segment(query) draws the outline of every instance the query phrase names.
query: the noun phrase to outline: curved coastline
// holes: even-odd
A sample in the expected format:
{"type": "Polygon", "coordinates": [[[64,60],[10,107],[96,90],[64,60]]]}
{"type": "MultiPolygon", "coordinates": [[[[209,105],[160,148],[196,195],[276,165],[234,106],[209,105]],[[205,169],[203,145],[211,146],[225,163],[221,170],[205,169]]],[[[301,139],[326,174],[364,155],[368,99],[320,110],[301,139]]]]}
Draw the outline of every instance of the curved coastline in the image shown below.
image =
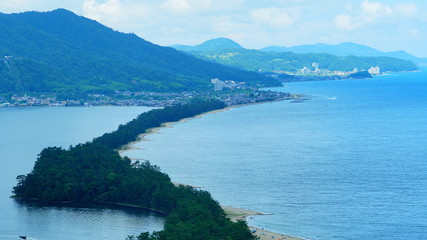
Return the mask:
{"type": "MultiPolygon", "coordinates": [[[[124,157],[124,153],[129,151],[136,150],[142,150],[134,145],[146,141],[150,141],[145,137],[152,134],[160,134],[160,130],[164,128],[169,128],[178,123],[184,123],[190,120],[203,117],[204,115],[217,113],[230,110],[234,108],[239,107],[256,104],[266,103],[268,102],[257,102],[259,103],[254,103],[237,105],[231,106],[221,109],[207,112],[197,115],[193,117],[182,119],[178,121],[164,123],[159,127],[147,129],[146,132],[139,135],[136,141],[129,142],[129,143],[123,146],[118,151],[121,156],[124,157]]],[[[221,205],[221,206],[228,217],[233,221],[242,220],[246,220],[247,217],[258,215],[270,215],[270,213],[263,213],[244,209],[221,205]]],[[[258,228],[253,226],[249,226],[250,230],[261,240],[279,239],[300,240],[307,240],[302,238],[269,231],[262,228],[258,228]]],[[[141,160],[142,159],[129,158],[133,161],[141,160]]],[[[185,185],[187,184],[173,182],[177,185],[185,185]]],[[[191,186],[197,188],[203,188],[200,186],[191,186]]],[[[276,102],[274,101],[268,101],[271,102],[276,102]]],[[[296,97],[297,99],[300,97],[296,97]]]]}

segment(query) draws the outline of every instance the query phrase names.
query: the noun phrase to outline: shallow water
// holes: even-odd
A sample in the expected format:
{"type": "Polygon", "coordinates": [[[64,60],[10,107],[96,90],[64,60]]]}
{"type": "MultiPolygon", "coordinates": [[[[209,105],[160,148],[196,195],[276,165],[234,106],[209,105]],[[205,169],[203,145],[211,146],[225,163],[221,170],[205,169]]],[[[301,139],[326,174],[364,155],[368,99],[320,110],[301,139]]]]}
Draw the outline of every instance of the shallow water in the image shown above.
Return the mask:
{"type": "Polygon", "coordinates": [[[301,103],[280,102],[246,106],[214,114],[162,129],[159,134],[148,135],[148,140],[136,145],[142,149],[126,152],[129,156],[148,160],[157,165],[175,181],[204,187],[222,204],[264,212],[273,214],[248,218],[251,225],[287,234],[314,239],[424,239],[427,233],[427,75],[425,71],[385,75],[366,80],[355,80],[291,83],[277,90],[312,95],[312,99],[301,103]]]}

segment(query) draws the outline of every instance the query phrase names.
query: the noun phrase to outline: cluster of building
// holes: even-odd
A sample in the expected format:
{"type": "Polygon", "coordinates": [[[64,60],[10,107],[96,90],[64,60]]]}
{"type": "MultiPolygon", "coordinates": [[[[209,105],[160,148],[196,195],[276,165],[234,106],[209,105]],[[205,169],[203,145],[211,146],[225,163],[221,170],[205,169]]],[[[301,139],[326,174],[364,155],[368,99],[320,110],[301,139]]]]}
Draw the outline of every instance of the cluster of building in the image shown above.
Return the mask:
{"type": "Polygon", "coordinates": [[[216,98],[222,101],[228,106],[238,105],[272,101],[277,101],[293,99],[290,93],[272,91],[268,90],[270,91],[256,91],[249,93],[244,93],[228,94],[218,95],[216,98]]]}
{"type": "Polygon", "coordinates": [[[289,99],[291,94],[287,93],[277,92],[272,91],[246,90],[247,91],[219,92],[182,92],[168,93],[146,92],[133,92],[127,91],[123,92],[117,91],[115,94],[110,96],[102,94],[98,94],[90,95],[88,99],[80,100],[58,100],[54,97],[50,96],[41,96],[37,97],[26,95],[14,95],[10,98],[0,97],[0,107],[20,107],[43,106],[129,106],[140,106],[161,107],[170,106],[178,104],[184,104],[195,98],[212,99],[217,99],[223,101],[229,106],[233,105],[244,104],[267,101],[275,101],[289,99]]]}
{"type": "MultiPolygon", "coordinates": [[[[359,70],[356,68],[353,69],[353,71],[346,72],[342,71],[333,71],[326,69],[320,69],[319,67],[319,63],[313,62],[312,64],[312,68],[310,68],[306,66],[304,68],[300,69],[298,73],[303,75],[312,74],[317,74],[322,75],[320,74],[329,75],[336,75],[343,76],[358,72],[359,72],[359,70]]],[[[367,71],[372,75],[379,75],[381,74],[380,67],[376,66],[377,67],[372,67],[367,71]]],[[[361,70],[361,71],[365,71],[366,70],[361,70]]]]}
{"type": "Polygon", "coordinates": [[[12,107],[19,106],[23,107],[28,106],[64,106],[66,105],[66,101],[57,101],[55,97],[45,96],[36,97],[23,94],[25,95],[14,95],[9,99],[8,99],[4,97],[0,97],[0,107],[12,107]]]}
{"type": "Polygon", "coordinates": [[[303,74],[317,73],[321,73],[322,71],[323,70],[319,69],[319,63],[314,62],[313,61],[312,66],[314,69],[314,70],[311,69],[306,66],[304,68],[300,69],[300,73],[303,74]]]}
{"type": "Polygon", "coordinates": [[[223,91],[225,88],[229,90],[244,89],[246,85],[246,83],[245,82],[241,82],[237,83],[231,80],[229,80],[223,81],[217,78],[213,78],[215,79],[211,79],[212,84],[213,82],[214,87],[214,91],[223,91]]]}
{"type": "Polygon", "coordinates": [[[379,75],[381,74],[380,69],[381,68],[377,66],[376,67],[372,67],[367,71],[372,75],[379,75]]]}

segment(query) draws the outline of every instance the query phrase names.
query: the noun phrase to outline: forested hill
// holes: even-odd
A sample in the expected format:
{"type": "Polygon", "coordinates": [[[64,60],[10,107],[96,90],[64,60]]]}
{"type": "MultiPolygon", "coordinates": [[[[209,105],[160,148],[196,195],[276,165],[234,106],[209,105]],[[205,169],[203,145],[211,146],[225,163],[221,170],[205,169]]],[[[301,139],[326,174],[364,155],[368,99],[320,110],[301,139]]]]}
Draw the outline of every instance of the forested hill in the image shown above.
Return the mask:
{"type": "MultiPolygon", "coordinates": [[[[241,47],[231,48],[199,48],[207,43],[211,46],[219,45],[211,41],[219,41],[214,39],[193,47],[173,46],[178,48],[177,49],[188,52],[200,58],[209,60],[247,70],[259,72],[260,71],[269,72],[273,71],[278,72],[284,71],[294,73],[305,67],[312,68],[313,61],[319,64],[319,68],[332,71],[342,71],[346,72],[351,71],[355,68],[362,70],[367,70],[371,67],[379,66],[382,72],[387,72],[410,71],[417,70],[418,66],[412,61],[383,56],[374,57],[376,56],[363,57],[351,56],[337,56],[326,53],[296,53],[289,51],[267,51],[246,49],[241,47]]],[[[240,46],[237,42],[234,45],[240,46]]]]}
{"type": "Polygon", "coordinates": [[[243,49],[243,47],[241,46],[236,42],[230,39],[224,38],[218,38],[206,41],[201,44],[195,46],[181,45],[173,45],[172,47],[178,50],[187,51],[194,51],[192,52],[198,51],[196,52],[211,51],[221,50],[232,49],[243,49]]]}
{"type": "Polygon", "coordinates": [[[343,42],[345,43],[333,44],[325,44],[321,43],[288,47],[272,46],[260,49],[264,51],[283,52],[306,53],[328,53],[334,55],[343,57],[347,56],[372,57],[376,57],[380,56],[397,58],[400,59],[409,60],[417,64],[422,63],[427,63],[427,58],[419,58],[406,52],[401,50],[388,52],[384,52],[367,46],[350,42],[343,42]]]}
{"type": "Polygon", "coordinates": [[[16,14],[0,14],[0,67],[0,93],[9,92],[101,92],[119,90],[156,91],[206,90],[211,88],[210,78],[217,78],[238,81],[243,81],[253,85],[274,86],[279,84],[275,80],[253,73],[202,60],[168,47],[162,47],[144,40],[134,34],[127,34],[115,31],[95,21],[82,17],[63,9],[59,9],[49,12],[28,12],[16,14]]]}

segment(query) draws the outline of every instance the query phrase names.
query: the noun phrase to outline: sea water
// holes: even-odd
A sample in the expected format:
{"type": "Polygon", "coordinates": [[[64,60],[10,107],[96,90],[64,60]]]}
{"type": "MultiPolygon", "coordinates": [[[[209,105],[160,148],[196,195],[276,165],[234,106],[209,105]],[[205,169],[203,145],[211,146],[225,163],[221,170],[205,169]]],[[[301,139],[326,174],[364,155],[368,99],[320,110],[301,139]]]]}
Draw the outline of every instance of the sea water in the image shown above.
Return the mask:
{"type": "Polygon", "coordinates": [[[311,99],[303,102],[286,101],[238,107],[230,110],[208,115],[162,129],[160,133],[147,136],[147,141],[135,145],[141,149],[128,152],[129,156],[151,161],[171,176],[172,180],[196,186],[208,191],[222,204],[272,214],[247,218],[250,225],[282,233],[318,240],[340,239],[427,239],[427,72],[394,73],[363,80],[346,80],[290,83],[274,90],[311,95],[311,99]]]}
{"type": "Polygon", "coordinates": [[[37,157],[43,148],[53,146],[68,148],[69,146],[88,141],[107,132],[117,129],[118,125],[128,122],[141,113],[151,109],[144,107],[95,107],[91,108],[75,107],[35,107],[31,108],[0,108],[0,240],[7,239],[18,239],[18,235],[27,235],[30,239],[47,240],[57,239],[74,240],[102,239],[113,240],[124,239],[129,235],[137,235],[141,232],[159,230],[163,229],[163,218],[150,212],[116,208],[84,207],[80,206],[70,207],[42,207],[20,204],[10,198],[12,194],[12,188],[16,183],[16,176],[29,173],[33,167],[37,157]]]}

